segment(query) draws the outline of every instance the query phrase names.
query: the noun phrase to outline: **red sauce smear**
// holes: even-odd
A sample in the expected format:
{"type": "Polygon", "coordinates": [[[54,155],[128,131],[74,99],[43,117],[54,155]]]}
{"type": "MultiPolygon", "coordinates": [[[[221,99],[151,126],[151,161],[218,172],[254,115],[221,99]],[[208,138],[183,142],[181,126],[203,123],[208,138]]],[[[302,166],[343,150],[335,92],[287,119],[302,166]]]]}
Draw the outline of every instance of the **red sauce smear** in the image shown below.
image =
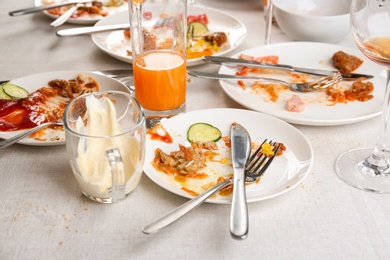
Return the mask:
{"type": "Polygon", "coordinates": [[[161,124],[157,124],[157,125],[151,128],[147,133],[152,140],[162,141],[163,142],[168,143],[172,143],[172,138],[170,135],[161,124]]]}
{"type": "Polygon", "coordinates": [[[32,128],[40,124],[48,121],[45,110],[41,108],[41,105],[45,103],[48,97],[42,93],[38,91],[33,93],[26,99],[12,100],[0,99],[0,131],[12,131],[32,128]]]}

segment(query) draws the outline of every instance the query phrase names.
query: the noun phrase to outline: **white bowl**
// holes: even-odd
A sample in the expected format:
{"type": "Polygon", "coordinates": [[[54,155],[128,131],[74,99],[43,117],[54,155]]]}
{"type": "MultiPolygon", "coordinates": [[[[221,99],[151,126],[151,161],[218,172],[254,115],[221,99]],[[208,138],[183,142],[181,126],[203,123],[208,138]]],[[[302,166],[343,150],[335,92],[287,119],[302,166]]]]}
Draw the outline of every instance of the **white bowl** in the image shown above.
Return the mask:
{"type": "Polygon", "coordinates": [[[282,31],[294,40],[303,41],[309,41],[333,43],[339,41],[348,35],[350,31],[350,10],[351,0],[273,0],[274,4],[274,14],[277,22],[282,31]]]}

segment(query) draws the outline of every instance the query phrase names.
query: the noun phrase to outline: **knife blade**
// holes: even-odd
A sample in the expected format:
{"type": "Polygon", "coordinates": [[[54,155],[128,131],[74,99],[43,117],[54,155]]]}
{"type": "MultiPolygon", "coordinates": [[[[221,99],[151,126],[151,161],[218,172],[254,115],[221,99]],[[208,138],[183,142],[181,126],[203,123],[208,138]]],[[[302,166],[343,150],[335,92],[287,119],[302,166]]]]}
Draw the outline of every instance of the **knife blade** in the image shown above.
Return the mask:
{"type": "Polygon", "coordinates": [[[75,28],[60,30],[56,32],[57,36],[74,36],[86,34],[101,32],[115,30],[127,29],[131,26],[130,25],[129,23],[122,23],[124,24],[105,25],[99,26],[95,26],[83,27],[75,28]]]}
{"type": "Polygon", "coordinates": [[[9,12],[9,15],[12,16],[18,16],[22,15],[27,14],[38,12],[49,9],[51,9],[64,6],[72,5],[82,3],[88,3],[92,1],[68,1],[66,2],[59,3],[44,5],[42,5],[34,7],[27,8],[16,10],[9,12]]]}
{"type": "Polygon", "coordinates": [[[231,126],[231,149],[233,169],[233,184],[232,205],[230,217],[230,232],[232,237],[236,239],[243,239],[247,237],[249,223],[245,187],[245,169],[246,163],[251,151],[251,142],[249,134],[243,126],[237,123],[233,123],[231,126]]]}
{"type": "MultiPolygon", "coordinates": [[[[282,70],[286,71],[303,73],[308,74],[320,76],[328,76],[333,74],[338,71],[304,68],[281,64],[275,64],[260,62],[246,60],[233,58],[214,56],[203,56],[202,59],[203,61],[213,63],[227,65],[227,66],[231,65],[252,67],[282,70]]],[[[343,73],[343,80],[355,80],[362,77],[368,79],[373,78],[373,76],[364,74],[352,73],[343,73]]]]}

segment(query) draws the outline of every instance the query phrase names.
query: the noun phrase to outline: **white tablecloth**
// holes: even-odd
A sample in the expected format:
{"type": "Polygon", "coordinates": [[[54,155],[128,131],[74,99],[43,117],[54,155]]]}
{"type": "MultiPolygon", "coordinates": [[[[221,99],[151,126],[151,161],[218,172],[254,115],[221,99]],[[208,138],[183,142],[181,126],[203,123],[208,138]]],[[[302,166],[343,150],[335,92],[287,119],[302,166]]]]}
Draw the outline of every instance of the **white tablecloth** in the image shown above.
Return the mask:
{"type": "MultiPolygon", "coordinates": [[[[390,211],[389,195],[374,194],[358,190],[347,185],[336,176],[334,165],[337,156],[346,150],[357,147],[373,146],[378,131],[379,117],[363,122],[349,125],[321,127],[296,125],[307,137],[313,146],[315,161],[311,173],[303,183],[288,193],[273,199],[249,204],[250,233],[248,239],[241,241],[233,240],[229,233],[230,205],[204,204],[176,223],[156,234],[146,235],[141,232],[141,227],[188,200],[161,188],[144,175],[137,189],[125,200],[117,204],[105,205],[91,202],[81,194],[66,158],[66,146],[40,147],[15,145],[0,151],[0,259],[390,259],[390,211]]],[[[129,68],[129,64],[117,60],[100,51],[87,36],[58,38],[55,34],[57,29],[48,26],[52,19],[41,13],[11,18],[7,12],[33,5],[33,1],[2,0],[0,18],[1,35],[0,40],[0,80],[12,79],[31,74],[54,70],[80,70],[91,71],[100,69],[129,68]]],[[[264,41],[264,19],[260,0],[235,1],[231,0],[204,0],[202,3],[230,14],[239,19],[247,26],[248,32],[247,38],[237,51],[261,45],[264,41]]],[[[188,85],[187,110],[221,107],[243,108],[225,94],[220,87],[218,81],[195,79],[188,85]]],[[[274,25],[272,43],[291,41],[274,25]]],[[[349,36],[337,44],[354,47],[353,39],[349,36]]],[[[217,65],[202,65],[195,69],[217,71],[217,65]]],[[[66,24],[60,28],[70,28],[76,25],[66,24]]]]}

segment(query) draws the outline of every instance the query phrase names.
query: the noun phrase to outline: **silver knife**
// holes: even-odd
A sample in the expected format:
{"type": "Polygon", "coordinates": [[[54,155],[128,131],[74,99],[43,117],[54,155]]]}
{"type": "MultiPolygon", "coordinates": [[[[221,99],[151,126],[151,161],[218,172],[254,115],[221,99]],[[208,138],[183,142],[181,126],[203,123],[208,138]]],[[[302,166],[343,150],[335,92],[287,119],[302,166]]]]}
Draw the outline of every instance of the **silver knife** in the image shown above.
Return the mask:
{"type": "Polygon", "coordinates": [[[233,170],[233,184],[232,205],[230,219],[230,232],[232,237],[236,239],[243,239],[247,237],[249,224],[245,187],[245,169],[246,163],[251,151],[251,142],[249,134],[243,126],[237,123],[233,123],[231,127],[231,147],[233,170]]]}
{"type": "MultiPolygon", "coordinates": [[[[201,60],[212,63],[228,65],[237,65],[242,66],[263,68],[270,69],[275,69],[303,73],[320,76],[328,76],[333,74],[338,71],[314,69],[295,67],[290,65],[279,64],[275,64],[260,62],[246,60],[233,58],[224,57],[216,56],[203,56],[201,60]]],[[[353,73],[344,73],[342,75],[344,80],[354,80],[362,77],[368,79],[373,78],[373,76],[369,75],[353,73]]]]}
{"type": "Polygon", "coordinates": [[[122,23],[124,24],[107,25],[99,26],[95,26],[83,27],[60,30],[56,32],[57,36],[74,36],[86,34],[101,32],[108,31],[126,29],[130,28],[130,24],[128,23],[122,23]]]}
{"type": "Polygon", "coordinates": [[[49,9],[51,9],[64,6],[72,5],[82,3],[88,3],[93,1],[67,1],[65,2],[59,3],[46,5],[42,5],[40,6],[22,9],[17,10],[9,12],[9,15],[12,16],[18,16],[22,15],[27,14],[38,12],[49,9]]]}

